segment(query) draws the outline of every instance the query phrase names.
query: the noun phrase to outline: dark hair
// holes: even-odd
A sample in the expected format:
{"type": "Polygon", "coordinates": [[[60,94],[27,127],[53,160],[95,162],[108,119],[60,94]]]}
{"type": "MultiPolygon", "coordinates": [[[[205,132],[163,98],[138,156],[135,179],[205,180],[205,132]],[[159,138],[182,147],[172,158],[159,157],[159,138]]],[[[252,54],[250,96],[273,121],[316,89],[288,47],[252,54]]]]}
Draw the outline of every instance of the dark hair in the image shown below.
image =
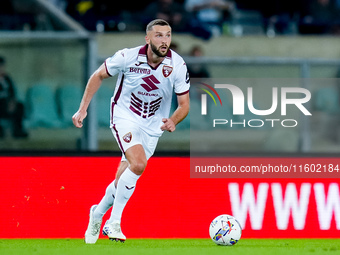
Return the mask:
{"type": "Polygon", "coordinates": [[[151,23],[150,21],[146,28],[146,34],[147,32],[152,30],[153,26],[159,25],[160,26],[168,26],[170,27],[169,23],[166,21],[162,19],[154,19],[156,20],[152,20],[151,23]]]}

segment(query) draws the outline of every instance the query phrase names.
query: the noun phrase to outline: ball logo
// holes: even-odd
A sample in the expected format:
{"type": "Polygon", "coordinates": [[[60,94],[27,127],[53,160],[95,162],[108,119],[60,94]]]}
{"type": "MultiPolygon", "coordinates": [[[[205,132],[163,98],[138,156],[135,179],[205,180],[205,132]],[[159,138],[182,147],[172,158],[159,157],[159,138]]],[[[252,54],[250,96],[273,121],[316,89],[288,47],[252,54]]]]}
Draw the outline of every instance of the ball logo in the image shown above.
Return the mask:
{"type": "Polygon", "coordinates": [[[123,139],[126,143],[130,143],[132,139],[132,133],[130,132],[128,133],[123,136],[123,139]]]}
{"type": "Polygon", "coordinates": [[[222,223],[222,228],[219,229],[215,235],[213,239],[216,241],[217,241],[224,236],[228,234],[230,234],[230,232],[231,232],[234,225],[229,221],[225,222],[226,221],[221,221],[222,223]]]}
{"type": "Polygon", "coordinates": [[[217,217],[211,222],[209,229],[209,233],[210,237],[213,241],[215,243],[219,245],[233,245],[237,243],[240,238],[242,233],[242,229],[238,222],[237,221],[233,216],[224,214],[217,217]]]}

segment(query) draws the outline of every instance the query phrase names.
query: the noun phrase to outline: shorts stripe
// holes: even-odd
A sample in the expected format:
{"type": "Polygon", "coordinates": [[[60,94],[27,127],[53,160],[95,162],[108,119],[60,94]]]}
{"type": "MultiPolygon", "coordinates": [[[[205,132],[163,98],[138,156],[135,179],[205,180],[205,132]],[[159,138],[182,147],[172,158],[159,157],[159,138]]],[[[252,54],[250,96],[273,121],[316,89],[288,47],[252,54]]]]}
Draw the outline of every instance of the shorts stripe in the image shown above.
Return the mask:
{"type": "Polygon", "coordinates": [[[117,131],[116,127],[114,123],[113,127],[112,127],[116,134],[117,141],[120,148],[123,153],[125,154],[125,152],[121,142],[120,139],[118,132],[118,129],[117,131]]]}

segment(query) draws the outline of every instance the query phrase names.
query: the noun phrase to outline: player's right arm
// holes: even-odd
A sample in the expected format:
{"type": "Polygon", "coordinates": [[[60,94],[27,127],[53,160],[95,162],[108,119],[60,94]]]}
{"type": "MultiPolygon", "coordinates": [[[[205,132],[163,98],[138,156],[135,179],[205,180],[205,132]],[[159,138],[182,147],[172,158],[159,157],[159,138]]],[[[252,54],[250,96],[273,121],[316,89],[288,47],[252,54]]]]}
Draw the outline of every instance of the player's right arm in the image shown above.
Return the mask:
{"type": "Polygon", "coordinates": [[[86,118],[87,114],[87,110],[90,103],[94,95],[97,91],[101,85],[103,80],[110,77],[110,76],[107,72],[105,64],[102,64],[91,76],[89,79],[84,92],[78,111],[73,115],[72,119],[73,123],[77,128],[81,128],[83,125],[83,120],[86,118]]]}

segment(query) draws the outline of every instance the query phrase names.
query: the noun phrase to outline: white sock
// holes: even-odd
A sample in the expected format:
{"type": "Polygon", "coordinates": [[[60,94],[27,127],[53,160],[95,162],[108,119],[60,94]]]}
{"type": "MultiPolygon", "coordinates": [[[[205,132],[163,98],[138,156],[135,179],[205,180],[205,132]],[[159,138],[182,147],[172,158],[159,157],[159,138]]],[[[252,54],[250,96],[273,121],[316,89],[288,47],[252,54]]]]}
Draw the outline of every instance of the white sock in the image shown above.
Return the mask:
{"type": "Polygon", "coordinates": [[[116,194],[116,190],[117,190],[114,184],[115,181],[111,182],[106,189],[105,195],[104,196],[98,205],[96,209],[93,213],[93,217],[97,219],[101,219],[104,215],[114,203],[114,199],[116,194]]]}
{"type": "Polygon", "coordinates": [[[114,200],[112,212],[111,211],[111,216],[108,222],[111,223],[114,221],[121,221],[122,214],[125,207],[129,199],[132,195],[135,189],[136,183],[140,176],[135,174],[128,168],[126,168],[126,169],[121,176],[118,182],[117,187],[116,196],[114,200]]]}

